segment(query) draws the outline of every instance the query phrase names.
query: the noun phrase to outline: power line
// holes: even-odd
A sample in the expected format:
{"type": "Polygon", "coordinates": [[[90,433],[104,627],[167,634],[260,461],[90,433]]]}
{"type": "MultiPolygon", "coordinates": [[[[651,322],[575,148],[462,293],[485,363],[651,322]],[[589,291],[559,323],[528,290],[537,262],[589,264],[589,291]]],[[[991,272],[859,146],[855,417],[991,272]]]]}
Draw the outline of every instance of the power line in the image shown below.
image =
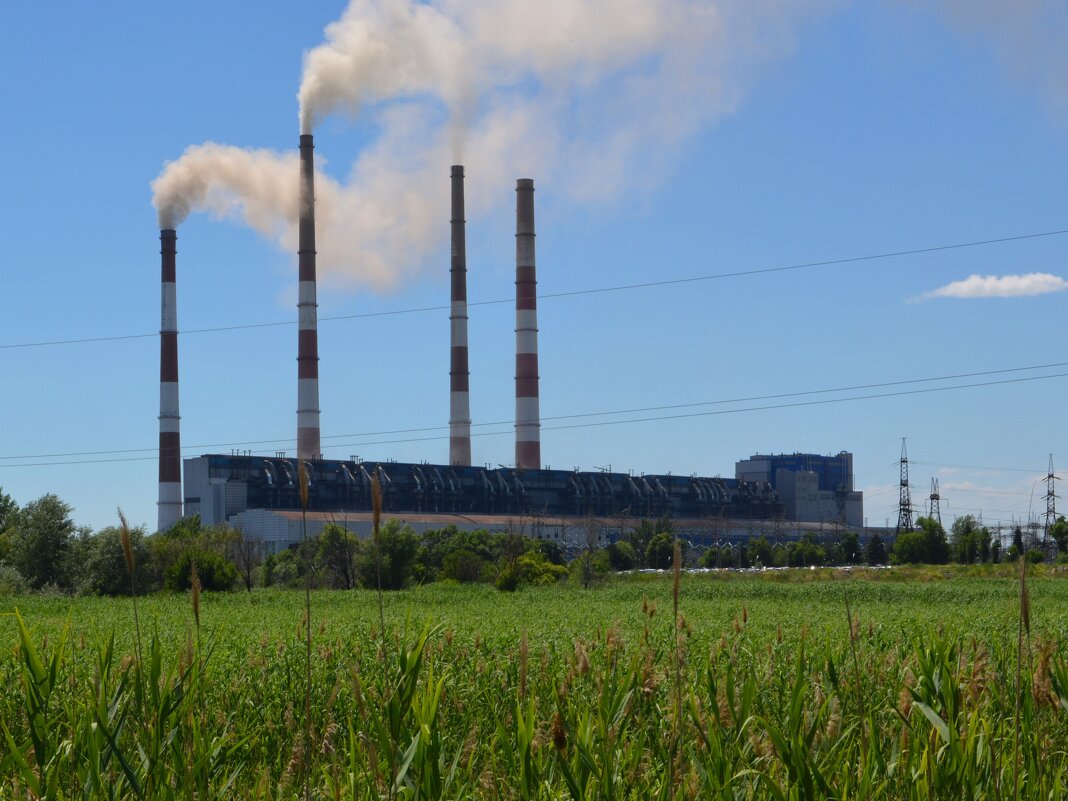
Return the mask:
{"type": "MultiPolygon", "coordinates": [[[[1011,384],[1056,378],[1068,377],[1067,373],[1062,373],[980,382],[942,387],[933,387],[842,398],[834,398],[739,408],[686,413],[619,420],[578,423],[555,426],[542,426],[543,431],[565,430],[701,417],[793,408],[923,394],[953,390],[1011,384]]],[[[354,442],[329,445],[323,449],[360,447],[444,440],[448,438],[448,434],[441,435],[365,442],[354,442]]],[[[5,464],[0,467],[25,467],[107,463],[131,461],[151,461],[155,457],[126,457],[110,459],[5,464]]],[[[514,433],[510,430],[483,432],[473,432],[471,436],[499,436],[514,433]]]]}
{"type": "MultiPolygon", "coordinates": [[[[599,416],[609,416],[705,406],[741,403],[881,388],[1037,370],[1068,367],[1068,361],[1038,365],[1015,367],[857,385],[706,401],[568,414],[542,417],[542,421],[575,419],[599,416]]],[[[0,456],[0,462],[21,459],[37,459],[82,456],[96,456],[155,451],[158,446],[137,448],[0,456]]],[[[321,439],[342,439],[447,430],[448,425],[438,425],[367,432],[327,435],[321,439]]],[[[207,448],[236,447],[246,445],[291,444],[296,440],[291,437],[278,437],[269,439],[208,443],[184,446],[182,450],[193,451],[207,448]]],[[[487,422],[473,423],[472,427],[486,427],[513,424],[513,419],[487,422]]]]}
{"type": "Polygon", "coordinates": [[[944,467],[975,470],[987,470],[1005,472],[1019,472],[1031,474],[1035,474],[1039,471],[1025,468],[984,466],[944,463],[938,463],[915,460],[913,463],[927,466],[944,467]]]}
{"type": "MultiPolygon", "coordinates": [[[[540,294],[539,300],[634,290],[801,270],[881,260],[1042,238],[1068,234],[1068,229],[1057,230],[885,252],[881,253],[779,266],[629,284],[540,294]]],[[[0,344],[0,349],[12,349],[109,342],[157,337],[159,332],[0,344]]],[[[429,306],[345,315],[319,317],[319,323],[449,310],[448,305],[429,306]]],[[[297,320],[289,320],[181,330],[180,335],[222,332],[296,325],[297,320]]],[[[468,306],[484,306],[514,303],[514,297],[471,302],[468,306]]]]}

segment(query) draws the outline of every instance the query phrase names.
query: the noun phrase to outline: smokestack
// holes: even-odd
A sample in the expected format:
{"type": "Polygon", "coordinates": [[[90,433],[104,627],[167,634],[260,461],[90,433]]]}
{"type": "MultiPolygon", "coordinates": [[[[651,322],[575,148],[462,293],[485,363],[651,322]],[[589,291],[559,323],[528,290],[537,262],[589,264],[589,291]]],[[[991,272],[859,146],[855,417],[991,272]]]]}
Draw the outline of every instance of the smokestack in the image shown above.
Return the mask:
{"type": "Polygon", "coordinates": [[[451,170],[451,309],[450,313],[451,333],[450,368],[450,437],[449,460],[450,465],[470,466],[471,462],[468,338],[468,324],[464,203],[464,169],[462,165],[452,165],[451,170]]]}
{"type": "Polygon", "coordinates": [[[541,468],[539,391],[536,294],[534,200],[533,179],[518,179],[517,183],[516,232],[516,468],[521,469],[537,469],[541,468]]]}
{"type": "Polygon", "coordinates": [[[164,229],[160,231],[161,249],[161,282],[162,290],[160,344],[160,377],[158,531],[168,530],[182,518],[181,452],[180,447],[176,287],[176,230],[164,229]]]}
{"type": "Polygon", "coordinates": [[[300,198],[298,254],[299,262],[298,337],[298,358],[297,452],[299,460],[317,459],[321,457],[318,373],[316,277],[315,225],[314,212],[314,176],[313,135],[303,133],[300,137],[300,198]]]}

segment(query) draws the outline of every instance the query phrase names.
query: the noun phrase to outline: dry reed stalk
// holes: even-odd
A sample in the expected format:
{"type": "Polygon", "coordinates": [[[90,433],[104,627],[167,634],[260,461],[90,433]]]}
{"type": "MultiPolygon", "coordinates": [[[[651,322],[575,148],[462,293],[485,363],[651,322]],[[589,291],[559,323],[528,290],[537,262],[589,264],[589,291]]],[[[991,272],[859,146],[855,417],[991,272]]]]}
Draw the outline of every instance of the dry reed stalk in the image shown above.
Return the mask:
{"type": "Polygon", "coordinates": [[[136,576],[136,562],[132,544],[132,536],[127,519],[121,508],[117,508],[120,525],[120,537],[127,570],[129,576],[135,624],[135,631],[137,650],[137,664],[140,682],[140,676],[143,660],[143,654],[139,618],[135,574],[136,576]]]}

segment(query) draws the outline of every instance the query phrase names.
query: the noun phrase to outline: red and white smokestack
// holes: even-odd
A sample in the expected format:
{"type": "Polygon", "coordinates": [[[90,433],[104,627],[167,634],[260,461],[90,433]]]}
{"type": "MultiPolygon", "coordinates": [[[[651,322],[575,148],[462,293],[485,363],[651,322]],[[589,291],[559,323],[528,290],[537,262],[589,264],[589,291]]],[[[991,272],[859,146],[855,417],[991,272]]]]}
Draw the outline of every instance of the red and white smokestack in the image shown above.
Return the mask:
{"type": "Polygon", "coordinates": [[[539,391],[536,294],[534,200],[533,179],[518,179],[517,183],[516,228],[516,429],[516,468],[521,469],[537,469],[541,468],[539,391]]]}
{"type": "Polygon", "coordinates": [[[298,329],[298,358],[297,454],[300,460],[317,459],[321,457],[318,372],[316,277],[315,223],[314,212],[314,176],[313,135],[303,133],[300,137],[300,198],[298,255],[299,265],[298,329]]]}
{"type": "Polygon", "coordinates": [[[177,320],[176,273],[176,230],[164,229],[160,231],[161,249],[161,272],[162,294],[160,340],[160,375],[158,531],[166,531],[182,518],[181,453],[180,449],[177,320]]]}
{"type": "Polygon", "coordinates": [[[469,393],[468,325],[464,199],[464,169],[462,165],[452,165],[451,170],[451,309],[450,314],[451,334],[450,367],[450,438],[449,465],[471,466],[471,425],[469,393]]]}

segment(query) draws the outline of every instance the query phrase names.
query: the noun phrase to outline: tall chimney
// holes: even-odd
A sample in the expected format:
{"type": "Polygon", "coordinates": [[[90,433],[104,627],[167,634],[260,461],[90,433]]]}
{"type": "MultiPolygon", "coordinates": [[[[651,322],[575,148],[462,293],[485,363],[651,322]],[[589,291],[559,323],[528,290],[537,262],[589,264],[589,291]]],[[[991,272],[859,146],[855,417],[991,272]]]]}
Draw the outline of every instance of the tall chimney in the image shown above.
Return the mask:
{"type": "Polygon", "coordinates": [[[158,531],[168,530],[182,518],[182,503],[178,362],[176,287],[176,230],[164,229],[160,231],[161,249],[161,282],[162,290],[160,344],[160,377],[158,531]]]}
{"type": "Polygon", "coordinates": [[[534,201],[533,179],[518,179],[517,183],[516,230],[516,460],[517,469],[537,469],[541,468],[539,391],[536,293],[534,201]]]}
{"type": "Polygon", "coordinates": [[[300,139],[300,197],[298,254],[299,262],[298,331],[298,358],[297,456],[300,460],[317,459],[321,457],[318,372],[316,277],[315,223],[314,216],[314,147],[312,134],[301,134],[300,139]]]}
{"type": "Polygon", "coordinates": [[[469,396],[468,324],[464,203],[464,169],[462,165],[452,165],[451,170],[451,309],[450,313],[451,333],[450,366],[450,431],[449,464],[467,466],[471,465],[471,424],[469,396]]]}

